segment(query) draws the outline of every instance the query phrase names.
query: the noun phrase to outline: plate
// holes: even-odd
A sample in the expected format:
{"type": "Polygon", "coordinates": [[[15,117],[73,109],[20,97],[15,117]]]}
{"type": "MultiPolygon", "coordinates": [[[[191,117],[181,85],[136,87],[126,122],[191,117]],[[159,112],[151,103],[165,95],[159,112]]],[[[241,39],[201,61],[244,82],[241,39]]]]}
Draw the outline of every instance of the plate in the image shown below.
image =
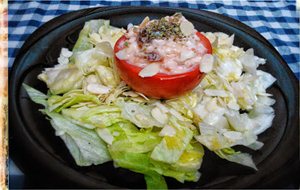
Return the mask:
{"type": "MultiPolygon", "coordinates": [[[[66,14],[49,21],[31,35],[20,50],[16,58],[10,75],[9,92],[10,153],[20,167],[32,171],[37,169],[44,174],[51,176],[51,180],[60,180],[74,188],[145,188],[145,183],[142,175],[134,173],[122,168],[115,168],[111,162],[96,166],[77,167],[62,140],[56,136],[48,120],[38,111],[41,107],[30,100],[22,87],[22,82],[44,92],[48,91],[46,85],[37,79],[37,75],[45,68],[55,66],[61,47],[72,48],[85,21],[102,18],[111,20],[111,25],[126,28],[128,23],[139,24],[147,15],[152,19],[174,14],[176,12],[182,12],[184,16],[194,24],[196,29],[200,31],[224,32],[228,34],[235,34],[235,45],[248,49],[253,48],[256,55],[266,59],[268,63],[259,68],[270,73],[277,78],[276,83],[267,91],[273,94],[276,101],[274,107],[276,115],[272,127],[259,136],[259,140],[265,143],[264,147],[258,151],[244,150],[251,153],[259,170],[256,172],[248,168],[222,160],[206,150],[203,164],[200,170],[202,176],[197,183],[187,182],[183,184],[167,177],[168,188],[257,188],[270,187],[285,176],[294,172],[294,168],[299,166],[299,156],[298,152],[299,142],[299,128],[298,105],[299,91],[296,78],[275,48],[254,30],[238,21],[218,14],[200,10],[183,9],[162,7],[108,7],[84,9],[66,14]]],[[[58,183],[52,187],[64,187],[58,183]]]]}

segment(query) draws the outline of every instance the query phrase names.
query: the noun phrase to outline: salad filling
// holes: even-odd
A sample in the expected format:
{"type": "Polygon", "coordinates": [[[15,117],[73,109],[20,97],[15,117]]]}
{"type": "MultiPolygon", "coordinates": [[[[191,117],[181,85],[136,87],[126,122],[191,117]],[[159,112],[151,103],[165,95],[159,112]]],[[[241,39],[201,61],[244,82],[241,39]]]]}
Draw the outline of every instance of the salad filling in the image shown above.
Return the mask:
{"type": "Polygon", "coordinates": [[[159,20],[150,20],[147,16],[140,25],[133,26],[129,24],[127,33],[125,35],[127,40],[120,44],[123,48],[115,55],[121,60],[125,60],[129,63],[144,68],[152,64],[157,64],[157,67],[152,67],[152,70],[155,70],[155,73],[164,73],[170,75],[184,73],[192,70],[195,66],[199,65],[201,58],[207,53],[207,49],[203,45],[197,35],[197,31],[194,27],[192,23],[187,20],[181,13],[177,13],[172,16],[168,16],[164,17],[159,20]]]}

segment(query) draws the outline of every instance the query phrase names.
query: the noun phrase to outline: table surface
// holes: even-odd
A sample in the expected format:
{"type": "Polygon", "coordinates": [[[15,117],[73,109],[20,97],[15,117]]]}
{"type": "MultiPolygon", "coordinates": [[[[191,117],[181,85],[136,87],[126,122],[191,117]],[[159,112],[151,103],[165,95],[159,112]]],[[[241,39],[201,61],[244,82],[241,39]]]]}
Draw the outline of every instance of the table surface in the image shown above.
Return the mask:
{"type": "Polygon", "coordinates": [[[296,2],[287,0],[283,1],[271,1],[267,2],[261,1],[246,1],[242,0],[238,1],[233,0],[213,1],[208,0],[198,1],[194,0],[190,1],[171,0],[167,1],[160,1],[156,0],[146,1],[131,1],[123,0],[101,1],[38,1],[31,1],[27,2],[23,1],[15,1],[11,0],[9,3],[9,32],[8,39],[9,37],[8,51],[9,61],[8,65],[10,69],[13,64],[14,59],[25,40],[29,37],[32,32],[48,21],[59,15],[72,11],[85,8],[101,6],[159,6],[180,7],[205,10],[218,13],[236,19],[253,28],[267,39],[277,50],[288,64],[295,76],[299,79],[300,75],[299,46],[299,12],[296,11],[296,2]]]}

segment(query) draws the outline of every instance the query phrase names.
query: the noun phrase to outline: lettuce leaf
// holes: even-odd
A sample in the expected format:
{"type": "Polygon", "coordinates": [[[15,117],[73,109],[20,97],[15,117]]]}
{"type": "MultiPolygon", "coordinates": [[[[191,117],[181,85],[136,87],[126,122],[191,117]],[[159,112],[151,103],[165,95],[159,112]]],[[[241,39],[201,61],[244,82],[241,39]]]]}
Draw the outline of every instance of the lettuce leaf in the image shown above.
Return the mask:
{"type": "Polygon", "coordinates": [[[126,32],[125,30],[121,28],[121,29],[110,25],[110,21],[109,20],[105,20],[103,24],[103,25],[100,26],[98,31],[90,33],[89,38],[90,36],[90,42],[96,44],[103,42],[109,42],[112,48],[115,44],[118,39],[126,32]]]}
{"type": "Polygon", "coordinates": [[[48,105],[47,102],[48,96],[37,90],[24,83],[23,82],[23,86],[26,91],[28,94],[31,100],[36,103],[43,105],[46,109],[48,105]]]}
{"type": "Polygon", "coordinates": [[[186,121],[192,120],[194,115],[192,110],[197,104],[199,98],[198,97],[196,93],[191,92],[187,94],[178,98],[169,100],[166,101],[166,105],[170,106],[171,107],[180,113],[184,116],[186,121]]]}
{"type": "Polygon", "coordinates": [[[62,109],[61,114],[73,122],[81,126],[89,128],[102,128],[110,126],[114,124],[123,121],[127,121],[121,117],[121,111],[118,107],[114,106],[103,105],[99,105],[91,108],[86,106],[81,107],[77,108],[72,108],[62,109]]]}
{"type": "Polygon", "coordinates": [[[70,152],[75,160],[76,164],[80,166],[88,166],[93,164],[95,165],[104,163],[111,160],[111,158],[105,144],[98,136],[94,130],[83,128],[71,122],[65,118],[60,114],[47,111],[49,110],[44,110],[44,113],[51,118],[50,122],[55,130],[56,130],[56,134],[62,138],[66,144],[70,152]]]}
{"type": "Polygon", "coordinates": [[[156,145],[160,143],[161,139],[157,132],[152,132],[151,130],[147,130],[139,129],[135,126],[129,122],[121,122],[116,124],[115,124],[110,127],[107,128],[109,131],[114,137],[113,143],[110,147],[111,152],[112,151],[122,151],[126,152],[143,153],[149,152],[153,150],[156,145]]]}
{"type": "Polygon", "coordinates": [[[156,173],[154,173],[150,175],[145,175],[144,177],[147,185],[147,189],[151,190],[152,189],[168,189],[166,182],[163,176],[160,175],[156,173]]]}
{"type": "Polygon", "coordinates": [[[103,43],[99,44],[93,48],[87,50],[75,52],[73,56],[73,58],[75,65],[83,72],[81,73],[88,74],[94,72],[96,67],[99,65],[109,66],[113,60],[113,50],[111,46],[110,46],[108,42],[101,42],[103,43]]]}
{"type": "Polygon", "coordinates": [[[186,181],[190,181],[197,182],[199,179],[201,175],[197,168],[198,168],[198,166],[201,166],[202,159],[198,160],[199,164],[198,163],[196,168],[193,164],[195,162],[191,161],[190,167],[194,167],[193,169],[186,170],[182,170],[182,168],[177,166],[176,164],[172,165],[165,163],[153,160],[154,159],[150,159],[150,160],[154,167],[154,170],[161,174],[165,176],[171,177],[182,183],[183,183],[186,181]]]}
{"type": "MultiPolygon", "coordinates": [[[[151,177],[161,175],[172,177],[176,179],[181,182],[188,181],[196,181],[200,178],[200,173],[196,170],[187,172],[174,169],[171,165],[153,160],[150,157],[149,153],[138,153],[126,152],[112,151],[109,149],[114,162],[116,166],[129,169],[135,172],[144,174],[146,176],[151,177]]],[[[160,184],[164,184],[161,180],[159,178],[160,184]]],[[[162,188],[164,187],[159,187],[162,188]]]]}
{"type": "Polygon", "coordinates": [[[74,52],[87,50],[92,48],[94,44],[90,43],[90,39],[89,36],[90,34],[98,32],[99,28],[107,21],[100,19],[96,19],[98,20],[93,20],[86,22],[85,23],[83,28],[80,32],[79,36],[76,42],[72,51],[74,52]]]}
{"type": "Polygon", "coordinates": [[[59,64],[52,68],[46,68],[39,76],[38,74],[38,78],[47,84],[47,86],[52,94],[60,94],[68,92],[72,90],[81,88],[82,84],[83,76],[80,70],[75,66],[71,64],[63,65],[59,64]]]}
{"type": "Polygon", "coordinates": [[[249,146],[257,141],[257,137],[255,133],[254,135],[254,130],[238,131],[233,130],[229,129],[219,128],[209,125],[205,123],[201,123],[199,124],[200,132],[202,134],[195,136],[196,140],[209,149],[213,151],[231,147],[236,145],[240,145],[249,146]]]}
{"type": "Polygon", "coordinates": [[[172,165],[173,168],[179,171],[193,172],[197,172],[198,169],[200,169],[202,162],[202,161],[204,154],[204,150],[202,145],[198,142],[194,140],[192,140],[185,150],[176,163],[172,165]]]}
{"type": "Polygon", "coordinates": [[[214,151],[218,156],[229,161],[233,162],[246,166],[253,168],[253,169],[257,170],[257,168],[254,163],[250,154],[238,152],[237,153],[234,149],[230,148],[225,148],[227,149],[223,149],[215,151],[214,151]]]}
{"type": "Polygon", "coordinates": [[[120,79],[119,77],[111,67],[103,66],[104,65],[100,65],[96,67],[96,72],[102,84],[103,84],[110,87],[115,87],[120,83],[120,79]]]}
{"type": "Polygon", "coordinates": [[[120,122],[110,127],[106,128],[113,137],[112,143],[108,148],[115,163],[118,166],[129,169],[136,172],[142,173],[151,178],[153,172],[158,174],[167,176],[172,177],[182,182],[186,180],[191,181],[197,181],[201,174],[197,171],[200,167],[202,159],[204,152],[202,146],[197,142],[190,143],[185,147],[187,147],[182,153],[177,162],[173,164],[166,163],[159,161],[157,161],[151,158],[151,151],[163,140],[159,135],[158,137],[158,132],[148,129],[139,129],[130,123],[128,122],[120,122]]]}
{"type": "Polygon", "coordinates": [[[155,160],[171,164],[173,164],[177,162],[183,153],[190,141],[193,137],[193,132],[187,127],[180,122],[180,121],[173,117],[172,118],[171,116],[169,125],[176,129],[176,134],[173,136],[164,136],[160,144],[157,145],[154,149],[151,154],[151,158],[155,160]]]}
{"type": "Polygon", "coordinates": [[[116,166],[129,169],[132,171],[143,174],[145,175],[145,179],[147,184],[147,190],[148,188],[152,189],[155,188],[162,189],[166,189],[167,185],[164,179],[160,174],[155,171],[155,169],[151,163],[150,160],[149,156],[146,154],[141,153],[137,153],[113,151],[110,150],[110,153],[116,166]]]}

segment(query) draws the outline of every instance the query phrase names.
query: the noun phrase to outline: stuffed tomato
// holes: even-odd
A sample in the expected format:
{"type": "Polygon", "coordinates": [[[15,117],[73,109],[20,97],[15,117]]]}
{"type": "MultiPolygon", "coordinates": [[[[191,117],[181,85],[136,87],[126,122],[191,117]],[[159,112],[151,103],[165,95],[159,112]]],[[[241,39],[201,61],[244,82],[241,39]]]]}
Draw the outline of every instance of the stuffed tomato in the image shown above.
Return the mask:
{"type": "Polygon", "coordinates": [[[208,62],[212,62],[212,48],[208,39],[194,28],[191,22],[187,21],[181,14],[165,17],[159,20],[150,20],[146,17],[143,22],[137,26],[129,26],[126,34],[119,39],[115,45],[114,49],[116,64],[120,77],[130,86],[135,90],[151,98],[166,99],[174,98],[180,96],[196,87],[204,76],[204,72],[201,69],[201,65],[208,64],[213,64],[208,62]]]}

